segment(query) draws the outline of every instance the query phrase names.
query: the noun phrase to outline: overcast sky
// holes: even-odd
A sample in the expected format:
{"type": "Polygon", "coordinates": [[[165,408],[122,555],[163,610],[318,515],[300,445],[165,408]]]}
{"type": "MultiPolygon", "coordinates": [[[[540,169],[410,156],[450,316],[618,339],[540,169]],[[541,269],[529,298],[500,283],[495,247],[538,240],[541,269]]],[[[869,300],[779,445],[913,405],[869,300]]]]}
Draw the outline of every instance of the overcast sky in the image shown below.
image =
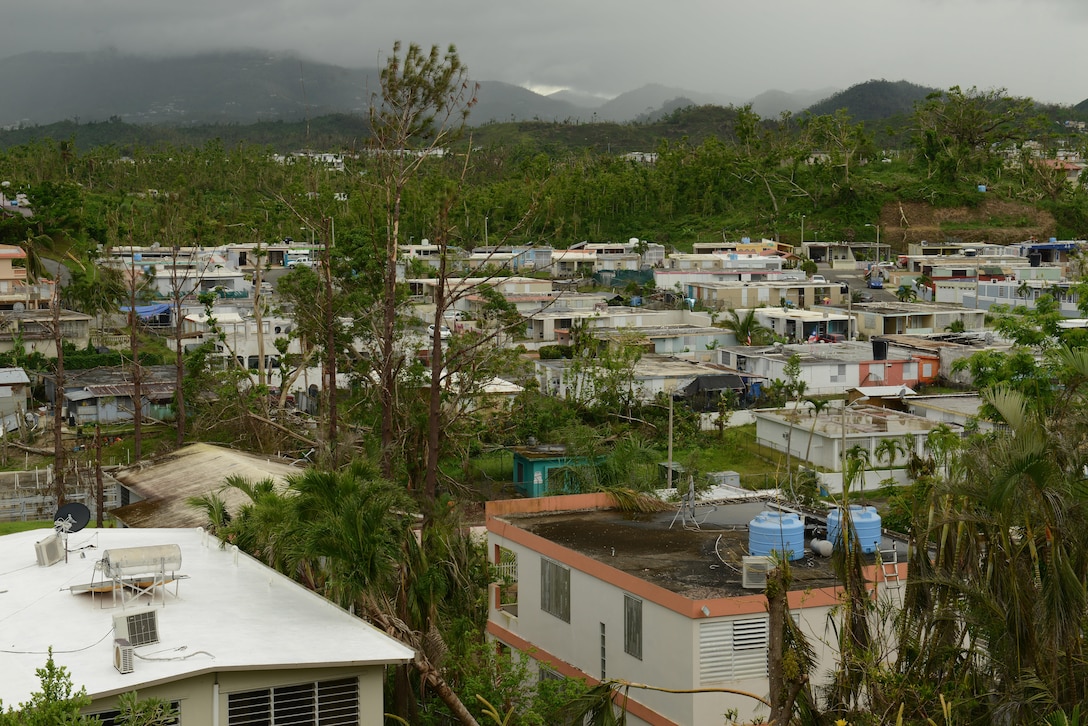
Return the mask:
{"type": "Polygon", "coordinates": [[[254,48],[297,52],[311,59],[355,67],[374,67],[396,39],[425,45],[454,43],[474,79],[503,81],[545,91],[567,88],[611,97],[649,83],[747,98],[767,90],[840,89],[871,79],[903,80],[944,89],[952,85],[1000,88],[1041,101],[1074,104],[1088,98],[1088,0],[673,0],[664,3],[639,0],[240,0],[12,0],[0,14],[0,58],[28,51],[92,50],[111,47],[123,52],[155,54],[254,48]]]}

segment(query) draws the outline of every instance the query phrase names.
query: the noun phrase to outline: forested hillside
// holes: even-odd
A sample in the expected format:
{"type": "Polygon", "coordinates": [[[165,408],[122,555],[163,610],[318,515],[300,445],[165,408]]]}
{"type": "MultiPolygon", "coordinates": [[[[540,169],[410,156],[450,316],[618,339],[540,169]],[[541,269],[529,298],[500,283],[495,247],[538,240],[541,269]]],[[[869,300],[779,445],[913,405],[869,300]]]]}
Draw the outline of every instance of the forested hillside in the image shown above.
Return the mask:
{"type": "MultiPolygon", "coordinates": [[[[1069,184],[1026,154],[1022,142],[1032,140],[1039,156],[1085,145],[1085,135],[1066,134],[1022,99],[957,90],[921,103],[901,127],[902,147],[882,147],[868,128],[845,113],[763,121],[746,109],[693,107],[677,110],[655,125],[494,123],[472,131],[445,159],[428,162],[435,170],[409,191],[425,201],[405,206],[405,224],[416,238],[430,237],[431,189],[443,166],[466,172],[455,242],[468,249],[482,242],[486,217],[491,238],[566,246],[576,242],[640,237],[686,250],[695,241],[752,236],[799,242],[802,214],[809,238],[856,239],[879,220],[889,242],[904,241],[914,237],[912,216],[899,213],[900,206],[962,209],[963,224],[927,229],[926,234],[984,238],[991,227],[1002,240],[1031,236],[1088,237],[1085,190],[1069,184]],[[1001,200],[1026,211],[972,216],[970,210],[1001,200]],[[653,152],[656,157],[624,158],[631,151],[653,152]],[[953,122],[952,113],[970,113],[966,123],[953,122]]],[[[9,132],[3,136],[9,146],[0,161],[0,176],[33,197],[43,226],[62,199],[75,206],[89,243],[123,239],[123,219],[106,220],[100,211],[119,194],[125,207],[144,203],[130,195],[152,188],[177,194],[179,211],[196,237],[226,241],[253,236],[239,224],[259,216],[259,235],[287,236],[297,225],[285,205],[271,201],[288,183],[296,188],[307,182],[301,167],[282,167],[271,160],[271,152],[305,148],[346,153],[348,174],[320,173],[321,187],[349,196],[347,205],[335,205],[341,230],[365,222],[372,189],[360,181],[368,172],[366,125],[356,117],[338,116],[295,124],[185,128],[151,128],[111,122],[9,132]]],[[[5,240],[23,235],[15,228],[5,240]]]]}

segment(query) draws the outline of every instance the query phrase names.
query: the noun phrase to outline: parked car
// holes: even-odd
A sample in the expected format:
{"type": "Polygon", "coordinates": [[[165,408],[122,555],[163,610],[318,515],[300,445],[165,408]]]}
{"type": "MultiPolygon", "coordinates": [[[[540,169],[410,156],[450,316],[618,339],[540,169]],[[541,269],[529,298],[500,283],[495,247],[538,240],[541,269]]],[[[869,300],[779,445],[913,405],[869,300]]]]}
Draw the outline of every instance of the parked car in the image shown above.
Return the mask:
{"type": "Polygon", "coordinates": [[[883,279],[880,277],[873,277],[868,280],[868,287],[871,289],[883,289],[883,279]]]}
{"type": "MultiPolygon", "coordinates": [[[[453,332],[447,326],[443,325],[439,328],[439,337],[444,340],[450,338],[453,332]]],[[[427,334],[429,338],[433,338],[435,331],[435,324],[430,324],[427,329],[427,334]]]]}
{"type": "Polygon", "coordinates": [[[811,282],[818,283],[826,283],[829,281],[822,275],[816,274],[811,277],[811,282]]]}
{"type": "Polygon", "coordinates": [[[875,298],[873,294],[869,292],[865,291],[857,292],[857,297],[856,301],[859,302],[866,303],[873,302],[875,298]]]}

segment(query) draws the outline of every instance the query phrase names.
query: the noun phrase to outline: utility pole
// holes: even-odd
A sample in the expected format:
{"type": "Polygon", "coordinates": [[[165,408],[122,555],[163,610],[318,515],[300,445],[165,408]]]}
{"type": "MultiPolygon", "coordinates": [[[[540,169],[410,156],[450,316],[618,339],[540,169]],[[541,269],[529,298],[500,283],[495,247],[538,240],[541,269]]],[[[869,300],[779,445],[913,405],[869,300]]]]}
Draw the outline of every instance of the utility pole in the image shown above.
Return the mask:
{"type": "Polygon", "coordinates": [[[96,525],[99,529],[103,527],[103,511],[104,505],[103,482],[103,477],[101,459],[102,450],[100,424],[96,423],[95,428],[95,470],[96,492],[96,525]]]}

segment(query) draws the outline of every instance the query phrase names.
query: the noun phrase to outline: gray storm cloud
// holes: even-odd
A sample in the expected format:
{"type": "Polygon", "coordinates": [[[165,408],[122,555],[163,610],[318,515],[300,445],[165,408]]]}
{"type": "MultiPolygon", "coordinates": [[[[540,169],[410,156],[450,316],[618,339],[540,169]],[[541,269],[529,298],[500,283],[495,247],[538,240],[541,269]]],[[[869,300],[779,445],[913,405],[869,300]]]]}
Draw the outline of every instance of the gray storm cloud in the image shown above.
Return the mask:
{"type": "Polygon", "coordinates": [[[340,0],[191,0],[183,4],[141,0],[38,0],[6,7],[0,27],[0,57],[26,52],[112,49],[134,54],[172,54],[235,49],[258,49],[298,53],[310,59],[354,67],[375,66],[396,39],[424,44],[455,44],[474,78],[614,95],[651,82],[730,95],[754,95],[773,88],[788,90],[847,86],[873,78],[904,79],[924,85],[998,87],[1043,101],[1076,103],[1088,97],[1088,85],[1080,81],[1088,52],[1077,39],[1088,29],[1088,3],[1071,0],[993,0],[904,0],[895,3],[870,0],[767,0],[757,3],[687,0],[664,3],[641,0],[554,0],[548,3],[509,0],[505,2],[417,0],[350,2],[340,0]]]}

